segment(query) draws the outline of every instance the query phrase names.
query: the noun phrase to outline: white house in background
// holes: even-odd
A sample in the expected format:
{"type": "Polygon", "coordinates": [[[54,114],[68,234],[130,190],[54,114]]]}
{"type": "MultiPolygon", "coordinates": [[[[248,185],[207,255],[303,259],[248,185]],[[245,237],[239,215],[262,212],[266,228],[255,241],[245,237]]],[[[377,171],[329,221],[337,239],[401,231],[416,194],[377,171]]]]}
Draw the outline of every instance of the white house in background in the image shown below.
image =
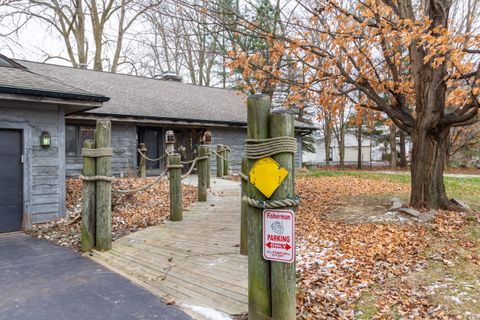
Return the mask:
{"type": "MultiPolygon", "coordinates": [[[[382,161],[382,155],[384,151],[384,146],[381,145],[376,137],[364,136],[362,143],[362,163],[364,164],[377,163],[382,161]]],[[[326,162],[325,141],[324,137],[320,131],[314,131],[316,151],[315,153],[307,152],[303,151],[303,163],[309,165],[324,165],[326,162]]],[[[347,131],[345,134],[345,159],[344,157],[345,164],[356,164],[358,157],[358,143],[354,132],[347,131]]],[[[340,159],[338,143],[333,135],[330,148],[330,164],[335,165],[339,163],[340,159]]]]}

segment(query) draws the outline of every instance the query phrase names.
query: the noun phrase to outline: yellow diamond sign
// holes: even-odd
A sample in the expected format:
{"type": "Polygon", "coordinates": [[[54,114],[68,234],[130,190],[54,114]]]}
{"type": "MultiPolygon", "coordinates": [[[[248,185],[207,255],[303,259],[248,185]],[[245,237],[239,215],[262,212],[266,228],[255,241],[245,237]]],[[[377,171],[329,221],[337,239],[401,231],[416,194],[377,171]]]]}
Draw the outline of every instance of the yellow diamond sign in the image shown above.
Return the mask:
{"type": "Polygon", "coordinates": [[[275,161],[270,157],[266,157],[256,161],[249,174],[249,181],[263,194],[269,199],[276,189],[277,189],[288,174],[288,171],[282,167],[275,161]]]}

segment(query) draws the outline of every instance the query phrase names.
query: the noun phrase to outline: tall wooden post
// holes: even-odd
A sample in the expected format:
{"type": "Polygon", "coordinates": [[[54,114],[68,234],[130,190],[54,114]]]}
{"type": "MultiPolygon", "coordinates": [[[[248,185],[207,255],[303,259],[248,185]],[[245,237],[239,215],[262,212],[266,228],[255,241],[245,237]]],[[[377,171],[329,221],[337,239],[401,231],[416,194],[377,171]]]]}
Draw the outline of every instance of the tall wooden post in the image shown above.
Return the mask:
{"type": "MultiPolygon", "coordinates": [[[[82,212],[81,247],[81,252],[87,252],[95,247],[95,231],[96,227],[95,210],[95,181],[89,181],[83,180],[82,197],[82,212]]],[[[86,177],[89,176],[94,176],[96,173],[96,161],[94,157],[83,156],[83,168],[82,175],[86,177]]],[[[83,146],[86,149],[95,149],[95,142],[91,140],[85,140],[83,146]]]]}
{"type": "MultiPolygon", "coordinates": [[[[263,258],[262,244],[263,240],[262,225],[262,216],[263,210],[249,206],[247,207],[248,224],[248,281],[249,287],[248,291],[249,311],[249,320],[263,320],[270,319],[271,315],[270,280],[270,262],[263,258]]],[[[252,139],[264,139],[268,138],[269,129],[270,99],[267,95],[253,95],[248,97],[247,104],[247,117],[248,121],[247,138],[252,139]]],[[[247,188],[247,196],[259,200],[266,200],[262,193],[257,190],[250,182],[247,188]]],[[[249,159],[247,163],[248,169],[252,168],[255,161],[249,159]]]]}
{"type": "Polygon", "coordinates": [[[173,154],[168,156],[167,162],[168,164],[170,188],[170,221],[180,221],[183,219],[182,204],[182,198],[181,175],[181,158],[180,154],[173,154]]]}
{"type": "Polygon", "coordinates": [[[221,178],[223,177],[224,169],[224,160],[222,159],[224,152],[223,153],[224,147],[222,144],[218,144],[216,150],[217,154],[216,158],[217,172],[217,178],[221,178]]]}
{"type": "MultiPolygon", "coordinates": [[[[111,249],[112,239],[112,234],[111,229],[112,225],[111,220],[111,181],[96,181],[96,246],[97,250],[104,251],[111,249]]],[[[102,148],[111,148],[111,122],[108,120],[97,120],[96,125],[95,137],[97,149],[102,148]]],[[[96,175],[103,176],[111,177],[111,156],[101,156],[96,158],[96,175]]]]}
{"type": "Polygon", "coordinates": [[[139,160],[138,175],[139,178],[145,178],[146,176],[146,160],[144,156],[142,155],[146,155],[147,149],[145,143],[140,143],[139,146],[139,150],[141,153],[139,160]]]}
{"type": "MultiPolygon", "coordinates": [[[[208,163],[207,159],[200,159],[197,161],[198,191],[198,201],[207,201],[207,187],[208,163]]],[[[200,145],[198,149],[198,158],[206,157],[210,151],[210,147],[207,145],[200,145]]]]}
{"type": "MultiPolygon", "coordinates": [[[[248,255],[248,231],[247,208],[247,204],[242,201],[241,204],[241,221],[240,244],[240,253],[243,255],[248,255]]],[[[248,168],[247,159],[243,157],[241,167],[241,171],[243,174],[248,176],[248,168]]],[[[246,192],[248,182],[243,179],[241,181],[241,195],[242,199],[246,194],[247,190],[246,192]]]]}
{"type": "Polygon", "coordinates": [[[208,155],[207,164],[207,187],[208,189],[211,188],[211,158],[212,156],[211,147],[212,146],[208,145],[208,152],[207,157],[208,155]]]}
{"type": "Polygon", "coordinates": [[[224,148],[224,176],[228,176],[229,174],[229,163],[230,147],[227,145],[225,145],[224,148]]]}
{"type": "MultiPolygon", "coordinates": [[[[279,262],[271,261],[271,285],[272,313],[272,319],[279,320],[296,320],[296,294],[295,285],[296,281],[295,270],[295,261],[292,263],[279,262]]],[[[294,183],[295,185],[294,162],[294,154],[290,153],[280,153],[272,157],[279,165],[285,168],[289,172],[287,176],[271,197],[271,200],[279,200],[295,197],[294,183]]],[[[273,112],[270,117],[269,134],[270,138],[284,136],[294,137],[294,115],[288,110],[273,112]]],[[[296,208],[279,208],[293,210],[296,208]]]]}

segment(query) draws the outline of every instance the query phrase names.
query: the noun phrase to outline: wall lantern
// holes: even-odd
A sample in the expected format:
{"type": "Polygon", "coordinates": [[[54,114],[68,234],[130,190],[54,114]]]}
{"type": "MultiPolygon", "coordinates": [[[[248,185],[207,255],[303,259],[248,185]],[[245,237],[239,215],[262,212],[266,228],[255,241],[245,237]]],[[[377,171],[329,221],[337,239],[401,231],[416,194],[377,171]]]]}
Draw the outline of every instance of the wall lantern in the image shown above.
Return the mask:
{"type": "Polygon", "coordinates": [[[167,129],[165,138],[166,140],[166,152],[170,154],[174,153],[175,149],[175,136],[173,130],[168,130],[167,129]]]}
{"type": "Polygon", "coordinates": [[[49,133],[45,131],[41,133],[40,140],[40,145],[42,148],[46,148],[50,147],[51,143],[51,138],[49,133]]]}
{"type": "Polygon", "coordinates": [[[212,141],[212,136],[211,132],[207,130],[207,131],[204,132],[202,139],[202,143],[206,145],[210,145],[212,141]]]}

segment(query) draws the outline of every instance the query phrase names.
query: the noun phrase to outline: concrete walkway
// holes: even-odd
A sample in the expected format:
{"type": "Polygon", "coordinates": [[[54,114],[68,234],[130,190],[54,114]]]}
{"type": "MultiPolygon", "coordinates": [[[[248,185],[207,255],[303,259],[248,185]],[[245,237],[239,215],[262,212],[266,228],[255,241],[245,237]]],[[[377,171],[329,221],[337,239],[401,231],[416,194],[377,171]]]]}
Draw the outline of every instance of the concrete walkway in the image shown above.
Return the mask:
{"type": "Polygon", "coordinates": [[[125,279],[88,259],[66,248],[59,247],[46,241],[35,239],[20,233],[0,235],[0,320],[60,320],[64,319],[73,320],[138,320],[142,319],[187,320],[191,318],[178,308],[165,305],[155,296],[125,279]]]}
{"type": "MultiPolygon", "coordinates": [[[[240,183],[219,179],[212,179],[212,189],[208,196],[208,201],[194,204],[190,210],[184,213],[184,220],[180,222],[169,222],[164,225],[150,227],[115,241],[110,252],[95,252],[92,258],[96,261],[143,287],[161,298],[174,301],[194,317],[200,319],[209,319],[206,313],[214,314],[216,310],[229,315],[242,313],[248,311],[247,296],[248,279],[247,272],[247,257],[239,255],[240,211],[240,183]]],[[[195,184],[195,176],[184,182],[195,184]]]]}

